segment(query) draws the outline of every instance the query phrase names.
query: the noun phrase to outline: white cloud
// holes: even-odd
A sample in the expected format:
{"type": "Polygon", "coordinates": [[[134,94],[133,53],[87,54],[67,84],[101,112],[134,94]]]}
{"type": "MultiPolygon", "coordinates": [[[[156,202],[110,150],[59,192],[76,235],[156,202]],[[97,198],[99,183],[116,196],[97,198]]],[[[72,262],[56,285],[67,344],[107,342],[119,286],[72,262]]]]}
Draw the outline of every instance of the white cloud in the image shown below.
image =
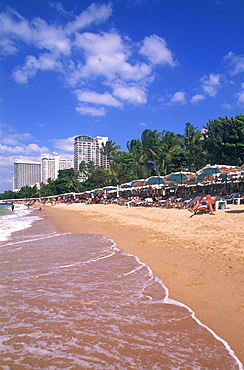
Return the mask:
{"type": "Polygon", "coordinates": [[[190,102],[192,103],[196,103],[204,99],[207,99],[205,98],[207,97],[202,94],[197,94],[192,97],[190,102]]]}
{"type": "Polygon", "coordinates": [[[0,153],[7,155],[12,154],[31,155],[35,154],[39,154],[44,153],[49,151],[47,147],[43,146],[44,147],[39,147],[37,144],[33,143],[30,144],[26,146],[26,145],[19,146],[21,145],[11,147],[13,146],[4,145],[0,144],[0,153]]]}
{"type": "Polygon", "coordinates": [[[78,113],[82,115],[100,116],[105,116],[106,112],[104,108],[97,108],[84,105],[79,105],[79,106],[75,108],[78,113]]]}
{"type": "Polygon", "coordinates": [[[70,137],[66,139],[58,139],[54,140],[54,147],[62,151],[63,152],[73,153],[74,147],[74,137],[70,137]]]}
{"type": "Polygon", "coordinates": [[[232,74],[230,75],[236,75],[242,72],[244,72],[244,55],[237,55],[231,51],[225,55],[224,60],[228,61],[228,65],[231,69],[230,73],[232,74]]]}
{"type": "Polygon", "coordinates": [[[0,135],[1,143],[4,144],[12,146],[20,145],[21,141],[29,141],[33,140],[33,138],[31,134],[27,133],[17,133],[13,127],[3,123],[4,124],[0,124],[0,135]]]}
{"type": "Polygon", "coordinates": [[[183,105],[184,104],[186,104],[186,93],[181,91],[177,91],[179,92],[175,92],[173,96],[170,101],[171,104],[179,103],[183,105]]]}
{"type": "Polygon", "coordinates": [[[39,18],[35,18],[32,23],[32,38],[33,42],[37,48],[41,49],[45,49],[51,51],[55,51],[56,53],[60,53],[68,55],[70,52],[70,48],[71,44],[70,40],[66,35],[62,28],[55,25],[48,25],[45,20],[39,18]]]}
{"type": "Polygon", "coordinates": [[[77,35],[75,45],[84,51],[86,58],[86,62],[84,66],[80,66],[80,78],[102,76],[107,79],[110,80],[120,77],[124,79],[137,81],[145,78],[150,75],[151,69],[147,64],[138,62],[132,65],[127,61],[130,56],[130,51],[118,33],[109,33],[95,34],[86,32],[82,34],[77,35]]]}
{"type": "Polygon", "coordinates": [[[146,94],[144,89],[138,86],[128,86],[124,84],[115,84],[113,87],[113,94],[119,98],[135,105],[144,104],[147,102],[146,94]]]}
{"type": "Polygon", "coordinates": [[[167,44],[164,38],[162,38],[154,34],[154,35],[149,36],[144,39],[143,44],[140,50],[141,54],[146,56],[150,60],[152,64],[163,64],[163,65],[167,64],[172,67],[178,64],[174,61],[172,52],[167,48],[167,44]]]}
{"type": "Polygon", "coordinates": [[[29,22],[24,19],[21,15],[14,10],[8,7],[6,12],[0,13],[0,26],[1,36],[4,41],[3,45],[1,45],[6,47],[6,49],[3,49],[3,53],[8,53],[8,50],[11,54],[18,51],[18,47],[16,41],[19,40],[24,41],[30,43],[32,39],[32,34],[29,22]],[[8,49],[10,45],[11,46],[9,51],[8,49]]]}
{"type": "Polygon", "coordinates": [[[20,154],[24,152],[24,148],[20,146],[10,147],[12,146],[4,145],[0,144],[0,153],[6,155],[15,153],[17,154],[15,155],[20,154]]]}
{"type": "Polygon", "coordinates": [[[244,83],[242,83],[241,86],[243,90],[239,93],[238,93],[237,97],[238,95],[238,106],[243,107],[244,107],[244,83]]]}
{"type": "Polygon", "coordinates": [[[50,7],[52,7],[56,9],[60,14],[71,15],[73,15],[73,13],[65,10],[63,7],[62,3],[58,2],[49,2],[50,7]]]}
{"type": "Polygon", "coordinates": [[[44,53],[38,59],[34,56],[31,55],[26,57],[26,61],[24,66],[22,68],[18,67],[14,70],[13,75],[14,80],[19,84],[25,84],[28,82],[29,78],[31,78],[35,76],[38,70],[46,71],[49,70],[53,70],[57,71],[62,69],[61,63],[60,62],[56,60],[56,56],[52,54],[44,53]]]}
{"type": "Polygon", "coordinates": [[[80,104],[74,109],[80,114],[89,114],[93,116],[103,116],[107,113],[104,107],[97,108],[94,104],[119,108],[123,107],[122,101],[136,105],[147,103],[146,88],[154,79],[153,65],[168,65],[172,67],[177,65],[172,53],[167,46],[165,39],[154,34],[145,38],[142,43],[135,43],[127,37],[123,37],[116,31],[94,33],[81,31],[90,26],[100,24],[108,20],[112,13],[112,3],[99,5],[93,4],[74,18],[73,12],[66,12],[60,2],[49,4],[67,18],[73,17],[72,21],[64,23],[47,23],[44,19],[38,18],[27,20],[12,9],[0,13],[0,25],[2,29],[4,53],[14,53],[27,45],[37,49],[35,54],[26,56],[23,64],[15,67],[12,75],[17,84],[27,84],[30,79],[35,77],[38,71],[54,71],[60,75],[66,84],[75,88],[75,93],[80,104]],[[87,89],[76,89],[92,81],[94,87],[96,82],[99,90],[101,85],[107,89],[103,94],[87,89]],[[150,62],[141,62],[141,55],[146,56],[150,62]]]}
{"type": "Polygon", "coordinates": [[[26,154],[39,153],[41,154],[49,151],[49,149],[48,148],[44,146],[40,147],[36,144],[34,143],[32,143],[28,145],[25,148],[26,154]]]}
{"type": "Polygon", "coordinates": [[[65,30],[69,33],[73,33],[91,25],[92,23],[97,24],[104,22],[111,16],[112,12],[112,8],[110,3],[106,5],[97,5],[93,3],[92,5],[87,8],[87,10],[83,11],[80,15],[76,17],[75,21],[69,22],[65,30]]]}
{"type": "Polygon", "coordinates": [[[221,86],[220,79],[221,81],[221,75],[219,74],[210,74],[209,76],[205,76],[200,79],[200,80],[202,83],[202,87],[204,92],[212,97],[215,97],[218,91],[218,90],[221,86]]]}
{"type": "Polygon", "coordinates": [[[99,94],[93,91],[90,91],[76,90],[75,93],[77,97],[78,101],[89,103],[100,104],[104,105],[117,107],[121,107],[122,104],[110,94],[109,93],[99,94]]]}

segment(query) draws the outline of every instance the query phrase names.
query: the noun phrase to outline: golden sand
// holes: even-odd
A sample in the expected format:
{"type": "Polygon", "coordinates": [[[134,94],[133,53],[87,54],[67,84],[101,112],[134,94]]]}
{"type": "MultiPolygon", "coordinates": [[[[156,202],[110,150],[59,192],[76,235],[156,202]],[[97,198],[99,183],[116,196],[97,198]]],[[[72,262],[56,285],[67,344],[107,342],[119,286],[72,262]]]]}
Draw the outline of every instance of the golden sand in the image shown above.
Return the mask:
{"type": "Polygon", "coordinates": [[[229,205],[227,211],[221,210],[217,211],[213,217],[208,214],[197,214],[193,218],[187,209],[165,209],[154,207],[131,207],[112,205],[58,204],[54,206],[42,206],[43,210],[49,215],[53,217],[53,221],[63,232],[101,234],[114,240],[117,246],[126,252],[137,256],[152,269],[154,273],[161,277],[168,288],[170,297],[187,305],[196,313],[196,317],[227,342],[240,360],[244,363],[244,268],[243,260],[244,240],[244,205],[229,205]]]}

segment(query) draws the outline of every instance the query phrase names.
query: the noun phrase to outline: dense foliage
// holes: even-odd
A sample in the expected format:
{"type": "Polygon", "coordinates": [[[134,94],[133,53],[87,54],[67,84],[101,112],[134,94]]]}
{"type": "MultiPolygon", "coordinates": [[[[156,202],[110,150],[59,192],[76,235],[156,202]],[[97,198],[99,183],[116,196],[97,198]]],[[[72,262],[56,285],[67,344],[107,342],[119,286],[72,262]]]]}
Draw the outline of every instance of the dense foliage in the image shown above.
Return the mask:
{"type": "Polygon", "coordinates": [[[217,164],[234,165],[241,166],[244,162],[244,115],[240,114],[235,117],[220,117],[208,122],[202,131],[198,129],[188,122],[185,126],[184,136],[170,131],[159,132],[156,130],[151,130],[147,129],[142,132],[141,139],[133,139],[127,142],[127,146],[128,152],[119,151],[120,147],[110,139],[103,147],[101,152],[108,157],[110,164],[110,168],[106,169],[94,166],[93,162],[87,163],[81,162],[79,168],[79,173],[72,169],[60,170],[57,180],[48,180],[47,184],[41,184],[40,188],[27,186],[23,187],[18,193],[7,191],[0,195],[0,199],[9,199],[42,197],[73,192],[81,192],[110,185],[114,185],[124,183],[134,179],[145,178],[154,175],[162,175],[177,171],[190,171],[194,172],[205,166],[205,164],[217,164]],[[79,177],[86,178],[86,181],[80,182],[79,177]]]}

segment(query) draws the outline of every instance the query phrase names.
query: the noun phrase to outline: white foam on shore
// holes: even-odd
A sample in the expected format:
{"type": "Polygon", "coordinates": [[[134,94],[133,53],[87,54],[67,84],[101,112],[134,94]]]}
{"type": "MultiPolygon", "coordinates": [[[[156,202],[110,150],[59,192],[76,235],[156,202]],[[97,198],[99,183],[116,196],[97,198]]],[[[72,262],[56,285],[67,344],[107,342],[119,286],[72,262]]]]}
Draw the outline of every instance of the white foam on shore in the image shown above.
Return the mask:
{"type": "MultiPolygon", "coordinates": [[[[197,323],[199,325],[203,327],[212,334],[214,338],[222,343],[227,350],[230,355],[236,362],[238,366],[239,370],[244,370],[243,365],[229,345],[225,340],[220,337],[211,329],[200,321],[196,316],[195,312],[185,304],[169,298],[169,290],[160,277],[156,276],[151,269],[151,268],[144,263],[140,261],[138,257],[120,250],[124,254],[134,257],[141,266],[141,267],[133,270],[128,273],[122,275],[128,275],[136,272],[140,270],[140,268],[147,267],[150,278],[150,283],[142,289],[142,296],[149,298],[149,301],[144,301],[143,303],[146,304],[149,302],[150,304],[163,303],[174,305],[179,307],[183,307],[187,309],[191,316],[197,323]],[[143,294],[143,292],[149,284],[151,284],[152,278],[156,282],[160,284],[165,292],[165,298],[157,300],[147,294],[143,294]]],[[[109,239],[113,244],[115,248],[116,244],[113,240],[109,239]]]]}
{"type": "Polygon", "coordinates": [[[0,241],[5,241],[9,239],[12,233],[18,231],[31,227],[32,223],[40,218],[37,216],[33,216],[32,213],[32,209],[28,209],[25,205],[17,204],[15,207],[14,211],[9,214],[3,215],[1,216],[0,221],[0,227],[1,231],[0,236],[0,241]]]}

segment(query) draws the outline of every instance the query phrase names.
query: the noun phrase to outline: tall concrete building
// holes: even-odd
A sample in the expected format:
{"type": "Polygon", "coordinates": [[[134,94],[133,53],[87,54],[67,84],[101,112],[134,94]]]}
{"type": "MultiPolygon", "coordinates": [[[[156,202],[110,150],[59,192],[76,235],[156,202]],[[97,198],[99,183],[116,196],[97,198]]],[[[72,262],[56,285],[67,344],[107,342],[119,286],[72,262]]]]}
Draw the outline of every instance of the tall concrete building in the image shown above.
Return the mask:
{"type": "Polygon", "coordinates": [[[14,176],[13,187],[13,191],[18,191],[23,187],[28,185],[29,186],[33,186],[37,184],[40,184],[41,180],[41,163],[39,162],[34,162],[17,159],[16,159],[14,163],[14,176]]]}
{"type": "Polygon", "coordinates": [[[98,136],[94,138],[87,135],[79,135],[74,138],[74,167],[75,171],[79,171],[79,165],[81,161],[85,161],[87,163],[94,162],[95,166],[100,166],[104,168],[109,168],[109,162],[106,156],[101,154],[102,144],[105,145],[108,140],[108,137],[102,137],[98,136]]]}
{"type": "Polygon", "coordinates": [[[59,170],[69,169],[73,167],[73,164],[71,160],[65,159],[60,159],[60,156],[56,156],[53,158],[42,158],[41,165],[41,181],[46,184],[48,179],[56,180],[57,179],[59,170]]]}

